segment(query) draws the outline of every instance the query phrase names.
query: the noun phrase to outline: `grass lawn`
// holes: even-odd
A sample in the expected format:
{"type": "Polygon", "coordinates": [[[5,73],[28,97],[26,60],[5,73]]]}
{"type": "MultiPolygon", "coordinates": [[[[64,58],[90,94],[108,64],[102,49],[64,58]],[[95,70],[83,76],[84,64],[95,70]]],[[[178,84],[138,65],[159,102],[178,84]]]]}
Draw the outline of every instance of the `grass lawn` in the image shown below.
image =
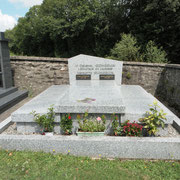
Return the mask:
{"type": "Polygon", "coordinates": [[[153,179],[165,179],[169,180],[174,179],[180,180],[180,161],[156,161],[134,160],[121,160],[117,159],[113,160],[101,159],[95,159],[84,157],[76,157],[68,155],[55,154],[39,152],[28,152],[10,151],[0,150],[0,180],[17,179],[17,180],[26,179],[48,180],[71,179],[73,180],[78,179],[95,179],[100,180],[111,179],[109,180],[118,179],[134,179],[132,180],[141,179],[146,179],[144,180],[153,179]]]}

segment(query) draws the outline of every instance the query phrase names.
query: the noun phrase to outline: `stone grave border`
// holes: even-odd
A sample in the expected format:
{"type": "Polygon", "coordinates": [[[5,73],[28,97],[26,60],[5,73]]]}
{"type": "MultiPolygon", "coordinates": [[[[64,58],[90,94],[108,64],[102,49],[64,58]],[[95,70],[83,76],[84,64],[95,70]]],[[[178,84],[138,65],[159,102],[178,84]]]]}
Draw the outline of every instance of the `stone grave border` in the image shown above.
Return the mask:
{"type": "MultiPolygon", "coordinates": [[[[8,135],[0,134],[0,148],[8,150],[31,151],[42,151],[46,152],[68,154],[76,156],[102,157],[112,158],[133,159],[151,159],[174,160],[180,160],[180,138],[162,137],[116,137],[112,136],[98,137],[80,137],[73,135],[71,136],[55,135],[51,137],[39,135],[8,135]]],[[[5,129],[12,123],[10,117],[3,121],[0,125],[0,133],[5,129]]],[[[180,127],[176,121],[174,125],[180,127]]]]}

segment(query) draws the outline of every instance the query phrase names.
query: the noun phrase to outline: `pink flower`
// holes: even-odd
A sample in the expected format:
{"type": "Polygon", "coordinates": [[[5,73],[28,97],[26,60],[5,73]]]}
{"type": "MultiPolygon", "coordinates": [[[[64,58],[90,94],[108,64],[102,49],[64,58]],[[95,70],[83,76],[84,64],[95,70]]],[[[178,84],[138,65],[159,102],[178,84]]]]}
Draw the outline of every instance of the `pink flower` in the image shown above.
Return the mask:
{"type": "Polygon", "coordinates": [[[101,118],[99,117],[97,117],[97,121],[101,121],[101,118]]]}

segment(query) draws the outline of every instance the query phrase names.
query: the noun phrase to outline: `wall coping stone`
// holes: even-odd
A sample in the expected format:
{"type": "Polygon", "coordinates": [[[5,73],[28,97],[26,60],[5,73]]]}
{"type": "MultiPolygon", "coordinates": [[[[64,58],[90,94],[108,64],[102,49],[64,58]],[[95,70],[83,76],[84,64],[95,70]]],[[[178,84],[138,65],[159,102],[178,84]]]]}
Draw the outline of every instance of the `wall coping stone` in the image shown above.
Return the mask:
{"type": "Polygon", "coordinates": [[[27,56],[12,56],[10,57],[11,61],[29,61],[44,62],[66,62],[67,64],[68,60],[67,58],[60,58],[46,57],[41,57],[27,56]]]}

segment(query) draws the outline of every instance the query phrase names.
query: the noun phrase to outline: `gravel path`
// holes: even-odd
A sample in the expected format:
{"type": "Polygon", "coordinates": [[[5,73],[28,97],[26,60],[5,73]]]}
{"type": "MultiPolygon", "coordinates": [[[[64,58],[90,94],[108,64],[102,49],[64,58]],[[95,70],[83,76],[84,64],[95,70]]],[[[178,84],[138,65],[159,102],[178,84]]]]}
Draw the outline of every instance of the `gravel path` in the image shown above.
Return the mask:
{"type": "MultiPolygon", "coordinates": [[[[13,135],[20,135],[21,134],[22,136],[22,133],[18,133],[16,129],[16,124],[15,123],[11,125],[3,132],[0,134],[8,135],[6,134],[13,135]]],[[[163,137],[176,137],[180,138],[180,135],[176,129],[171,125],[169,125],[168,128],[168,135],[166,136],[163,137]]],[[[33,135],[31,134],[37,135],[34,133],[24,133],[24,135],[33,135]]]]}

